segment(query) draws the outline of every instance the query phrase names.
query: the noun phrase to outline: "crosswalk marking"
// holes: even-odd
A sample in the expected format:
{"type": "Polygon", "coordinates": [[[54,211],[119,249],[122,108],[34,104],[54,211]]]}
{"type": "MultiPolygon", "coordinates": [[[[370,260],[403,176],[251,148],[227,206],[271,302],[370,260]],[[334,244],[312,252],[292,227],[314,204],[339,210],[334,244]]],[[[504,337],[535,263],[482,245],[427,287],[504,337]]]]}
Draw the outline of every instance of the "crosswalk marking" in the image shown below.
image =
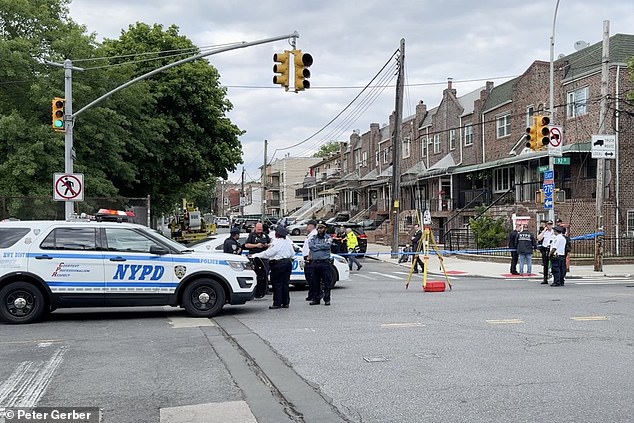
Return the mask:
{"type": "MultiPolygon", "coordinates": [[[[427,274],[429,275],[438,276],[445,276],[440,272],[428,272],[427,274]]],[[[398,272],[394,272],[392,273],[408,276],[409,274],[409,272],[404,272],[396,271],[398,272]]],[[[459,279],[457,277],[449,276],[448,274],[447,278],[453,280],[459,279]]],[[[416,277],[418,276],[422,277],[422,275],[421,273],[415,274],[413,272],[412,277],[416,277]]]]}
{"type": "Polygon", "coordinates": [[[402,280],[403,278],[399,276],[395,276],[383,273],[371,271],[372,272],[367,272],[369,273],[378,275],[392,279],[398,280],[402,280]]]}
{"type": "Polygon", "coordinates": [[[497,320],[486,320],[487,323],[492,324],[520,324],[525,323],[520,319],[499,319],[497,320]]]}
{"type": "Polygon", "coordinates": [[[624,279],[584,279],[580,281],[567,281],[567,283],[578,285],[606,285],[623,284],[627,284],[629,283],[634,284],[634,279],[628,279],[622,278],[624,279]]]}
{"type": "Polygon", "coordinates": [[[579,321],[603,321],[608,320],[608,316],[577,316],[569,318],[572,320],[579,321]]]}

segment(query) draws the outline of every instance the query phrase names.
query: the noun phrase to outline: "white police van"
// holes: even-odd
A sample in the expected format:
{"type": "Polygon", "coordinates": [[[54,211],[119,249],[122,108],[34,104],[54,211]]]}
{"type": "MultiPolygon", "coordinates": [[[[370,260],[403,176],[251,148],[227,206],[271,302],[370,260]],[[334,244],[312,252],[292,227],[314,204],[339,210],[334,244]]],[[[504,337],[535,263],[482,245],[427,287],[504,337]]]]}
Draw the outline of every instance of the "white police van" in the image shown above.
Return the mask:
{"type": "Polygon", "coordinates": [[[254,297],[256,276],[248,260],[241,256],[195,252],[180,244],[170,240],[141,225],[126,223],[72,220],[68,221],[12,221],[0,222],[0,319],[12,323],[28,323],[37,320],[46,312],[59,308],[73,307],[148,306],[167,305],[184,307],[190,315],[200,317],[210,317],[218,314],[225,304],[243,304],[254,297]]]}

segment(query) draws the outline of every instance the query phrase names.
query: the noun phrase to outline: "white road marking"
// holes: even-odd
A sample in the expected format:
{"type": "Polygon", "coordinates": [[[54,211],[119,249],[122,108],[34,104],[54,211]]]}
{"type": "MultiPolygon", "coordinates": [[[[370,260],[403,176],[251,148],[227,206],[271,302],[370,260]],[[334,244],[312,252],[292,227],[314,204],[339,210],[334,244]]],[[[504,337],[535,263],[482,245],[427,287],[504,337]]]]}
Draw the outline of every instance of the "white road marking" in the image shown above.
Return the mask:
{"type": "Polygon", "coordinates": [[[608,320],[608,316],[577,316],[569,318],[572,320],[579,321],[604,321],[608,320]]]}
{"type": "Polygon", "coordinates": [[[565,281],[568,283],[578,285],[607,285],[626,284],[631,283],[629,284],[634,284],[634,280],[630,279],[621,279],[611,280],[602,279],[598,280],[585,280],[577,282],[575,281],[565,281]]]}
{"type": "Polygon", "coordinates": [[[379,275],[387,278],[399,280],[403,280],[403,278],[398,276],[395,276],[383,273],[371,271],[372,272],[367,272],[369,273],[379,275]]]}
{"type": "Polygon", "coordinates": [[[381,324],[382,329],[383,328],[403,328],[420,327],[424,327],[425,325],[419,322],[412,322],[410,323],[397,323],[381,324]]]}
{"type": "Polygon", "coordinates": [[[217,325],[209,319],[203,318],[187,317],[176,316],[168,318],[169,323],[174,329],[181,328],[188,328],[197,327],[210,326],[214,327],[217,325]]]}
{"type": "MultiPolygon", "coordinates": [[[[439,277],[444,277],[444,273],[432,272],[427,272],[428,276],[432,276],[436,277],[441,276],[439,277]]],[[[393,273],[403,275],[409,276],[409,272],[397,272],[399,271],[393,273]]],[[[421,273],[415,274],[417,273],[412,273],[412,277],[421,277],[422,279],[422,275],[421,273]]],[[[448,280],[449,279],[454,280],[459,279],[456,277],[447,275],[448,280]]]]}
{"type": "Polygon", "coordinates": [[[0,388],[0,404],[6,407],[25,407],[30,408],[35,407],[46,390],[56,370],[63,361],[63,357],[67,349],[65,345],[56,350],[48,361],[36,364],[31,361],[25,361],[19,364],[16,369],[3,384],[0,388]]]}
{"type": "Polygon", "coordinates": [[[520,324],[525,323],[520,319],[498,319],[496,320],[486,320],[487,323],[492,324],[520,324]]]}
{"type": "Polygon", "coordinates": [[[354,274],[356,275],[351,275],[351,276],[364,278],[365,279],[374,280],[375,278],[365,275],[361,274],[354,274]]]}
{"type": "Polygon", "coordinates": [[[238,423],[256,423],[258,422],[245,401],[228,401],[230,402],[213,403],[190,405],[173,407],[160,408],[160,423],[192,423],[209,422],[238,423]]]}

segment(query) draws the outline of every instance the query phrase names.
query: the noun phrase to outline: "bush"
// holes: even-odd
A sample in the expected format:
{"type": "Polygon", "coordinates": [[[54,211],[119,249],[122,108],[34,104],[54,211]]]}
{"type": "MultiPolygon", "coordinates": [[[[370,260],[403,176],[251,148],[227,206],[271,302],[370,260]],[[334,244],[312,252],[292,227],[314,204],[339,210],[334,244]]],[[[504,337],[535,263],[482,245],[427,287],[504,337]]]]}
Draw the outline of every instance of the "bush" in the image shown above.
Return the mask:
{"type": "MultiPolygon", "coordinates": [[[[506,219],[502,217],[497,219],[492,218],[488,212],[481,215],[477,219],[471,218],[469,220],[470,227],[474,235],[478,248],[493,248],[500,247],[509,235],[506,226],[506,219]]],[[[479,214],[478,210],[475,212],[479,214]]]]}

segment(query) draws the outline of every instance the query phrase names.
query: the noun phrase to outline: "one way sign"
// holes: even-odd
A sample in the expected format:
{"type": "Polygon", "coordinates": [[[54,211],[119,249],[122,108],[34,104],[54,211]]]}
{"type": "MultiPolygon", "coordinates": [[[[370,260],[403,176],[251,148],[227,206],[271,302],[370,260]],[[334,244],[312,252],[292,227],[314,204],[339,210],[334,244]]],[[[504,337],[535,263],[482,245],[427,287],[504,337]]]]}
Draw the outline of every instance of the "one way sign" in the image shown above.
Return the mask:
{"type": "Polygon", "coordinates": [[[595,158],[616,159],[616,135],[607,135],[592,135],[592,140],[591,157],[595,158]]]}

